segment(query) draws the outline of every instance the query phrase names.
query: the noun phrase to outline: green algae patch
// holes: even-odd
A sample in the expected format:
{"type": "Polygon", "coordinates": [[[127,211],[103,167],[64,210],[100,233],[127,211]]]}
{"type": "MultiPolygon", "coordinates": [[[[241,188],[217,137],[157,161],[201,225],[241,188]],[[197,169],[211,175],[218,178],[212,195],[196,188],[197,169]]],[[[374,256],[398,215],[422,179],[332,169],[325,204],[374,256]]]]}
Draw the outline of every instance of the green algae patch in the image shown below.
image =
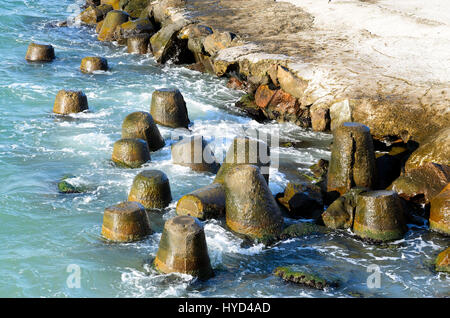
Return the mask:
{"type": "Polygon", "coordinates": [[[324,279],[320,277],[313,274],[307,273],[306,272],[293,270],[291,266],[284,267],[277,267],[274,271],[274,275],[279,277],[286,281],[302,285],[321,290],[331,285],[324,279]]]}
{"type": "Polygon", "coordinates": [[[285,228],[282,232],[279,239],[283,240],[305,236],[307,235],[322,234],[327,232],[327,229],[324,227],[316,224],[303,222],[301,222],[289,226],[285,228]]]}
{"type": "Polygon", "coordinates": [[[57,186],[60,193],[68,194],[75,193],[82,193],[87,192],[87,187],[83,186],[77,186],[73,185],[67,181],[68,179],[75,178],[75,176],[71,175],[65,175],[58,184],[57,186]]]}

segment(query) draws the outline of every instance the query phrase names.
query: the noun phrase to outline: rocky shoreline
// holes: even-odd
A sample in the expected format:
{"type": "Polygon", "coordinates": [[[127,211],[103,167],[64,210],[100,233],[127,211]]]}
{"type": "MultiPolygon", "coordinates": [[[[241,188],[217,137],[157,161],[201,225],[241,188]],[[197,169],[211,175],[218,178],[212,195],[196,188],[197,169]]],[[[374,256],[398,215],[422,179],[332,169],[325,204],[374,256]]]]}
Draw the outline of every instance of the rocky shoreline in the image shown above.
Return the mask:
{"type": "MultiPolygon", "coordinates": [[[[208,278],[212,276],[202,225],[190,215],[195,212],[203,218],[226,216],[226,224],[232,231],[270,246],[280,239],[302,236],[305,231],[283,225],[282,212],[291,218],[315,219],[319,233],[323,225],[334,230],[350,230],[359,238],[378,245],[403,238],[409,223],[414,223],[417,216],[429,220],[431,229],[446,236],[450,235],[450,193],[447,188],[450,181],[450,132],[446,100],[431,98],[427,107],[421,99],[420,105],[412,104],[403,96],[361,94],[356,88],[332,95],[314,78],[319,70],[291,56],[263,52],[258,44],[216,25],[197,9],[209,1],[161,0],[151,2],[143,0],[103,0],[87,2],[87,8],[76,18],[83,23],[95,26],[99,41],[115,41],[120,45],[128,45],[128,51],[143,54],[151,52],[158,63],[182,64],[191,69],[229,78],[228,86],[247,92],[236,105],[258,120],[273,120],[292,123],[316,131],[332,131],[334,138],[330,163],[322,161],[311,168],[314,177],[309,184],[289,184],[285,191],[274,199],[267,185],[268,175],[262,170],[265,164],[252,162],[247,158],[244,164],[235,163],[210,166],[202,162],[198,168],[189,162],[194,140],[184,140],[172,146],[173,163],[190,166],[193,170],[217,172],[213,184],[183,197],[185,206],[177,207],[178,217],[171,219],[172,225],[166,228],[155,265],[162,272],[180,271],[208,278]],[[191,249],[179,251],[171,240],[179,235],[178,226],[195,234],[195,242],[187,241],[191,249]],[[180,263],[191,258],[191,253],[202,255],[188,268],[166,262],[167,254],[174,254],[180,263]],[[438,116],[435,110],[444,110],[438,116]]],[[[156,123],[170,127],[188,127],[189,119],[183,98],[177,90],[161,90],[153,92],[151,114],[137,114],[130,127],[147,127],[155,136],[137,136],[134,130],[129,137],[122,130],[122,139],[115,143],[112,159],[118,165],[135,168],[150,160],[150,147],[155,138],[162,145],[156,123]]],[[[154,171],[143,177],[143,185],[136,187],[140,203],[127,203],[107,208],[109,214],[104,213],[104,237],[118,241],[131,241],[151,233],[143,214],[145,203],[165,195],[164,207],[171,198],[167,177],[154,171]],[[148,190],[157,183],[166,190],[148,190]],[[123,220],[117,215],[126,215],[123,220]]],[[[249,139],[237,137],[233,143],[250,143],[249,139]]],[[[87,108],[87,100],[80,103],[79,112],[87,108]]],[[[231,147],[227,155],[235,159],[235,148],[231,147]]],[[[99,61],[99,68],[104,67],[107,61],[99,61]]],[[[201,150],[207,147],[200,137],[201,150]]],[[[71,97],[74,92],[62,92],[71,97]]],[[[300,12],[307,21],[308,14],[300,12]]],[[[441,264],[437,268],[448,268],[441,264]]]]}
{"type": "MultiPolygon", "coordinates": [[[[162,63],[169,61],[176,64],[185,64],[188,68],[229,78],[229,86],[246,91],[248,95],[244,96],[236,105],[246,110],[249,115],[258,120],[273,120],[292,123],[316,131],[332,131],[343,122],[350,121],[363,123],[369,127],[374,137],[381,140],[392,139],[402,139],[405,143],[411,140],[420,144],[421,149],[416,154],[423,153],[420,157],[411,158],[408,167],[427,162],[449,165],[450,151],[450,136],[448,125],[450,121],[449,102],[445,83],[423,91],[414,88],[406,89],[393,79],[389,79],[388,83],[382,82],[375,73],[370,81],[362,77],[348,78],[349,83],[342,83],[342,78],[333,78],[331,70],[321,70],[321,64],[314,63],[315,55],[306,53],[307,49],[300,44],[296,56],[291,43],[284,43],[290,50],[286,51],[278,36],[275,40],[274,33],[282,31],[282,35],[300,30],[315,31],[310,21],[312,17],[300,9],[290,4],[270,1],[258,1],[258,6],[252,1],[227,1],[219,4],[206,1],[162,0],[153,2],[143,1],[103,1],[99,7],[91,7],[80,15],[81,21],[88,24],[96,24],[99,31],[108,10],[134,8],[128,18],[134,20],[120,26],[106,38],[100,35],[99,40],[115,40],[120,44],[133,41],[140,37],[143,44],[147,40],[145,34],[149,36],[147,50],[153,54],[157,62],[162,63]],[[288,12],[299,22],[289,24],[286,30],[269,30],[259,37],[249,30],[256,17],[247,19],[249,25],[239,29],[236,24],[241,21],[243,12],[251,7],[259,9],[253,14],[262,19],[258,14],[265,7],[278,19],[288,12]],[[369,87],[366,82],[372,82],[387,86],[369,87]],[[232,14],[238,16],[226,26],[232,14]],[[364,82],[363,91],[358,81],[364,82]],[[413,94],[422,94],[421,99],[413,94]],[[267,36],[266,42],[262,36],[267,36]]],[[[278,21],[269,20],[268,28],[278,21]]],[[[255,25],[255,30],[260,30],[262,25],[255,25]]],[[[311,52],[317,50],[310,45],[311,52]]]]}

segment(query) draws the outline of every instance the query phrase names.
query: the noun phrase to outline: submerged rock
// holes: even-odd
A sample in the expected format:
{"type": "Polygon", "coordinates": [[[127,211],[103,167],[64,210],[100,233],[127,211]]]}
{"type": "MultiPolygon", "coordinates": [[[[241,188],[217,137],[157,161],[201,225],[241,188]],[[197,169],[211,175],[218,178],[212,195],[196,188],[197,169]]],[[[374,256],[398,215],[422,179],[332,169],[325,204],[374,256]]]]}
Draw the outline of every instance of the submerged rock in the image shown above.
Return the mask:
{"type": "Polygon", "coordinates": [[[53,112],[57,114],[64,115],[75,113],[84,112],[82,111],[88,110],[88,103],[86,95],[82,91],[60,90],[57,94],[55,100],[53,108],[53,112]]]}
{"type": "Polygon", "coordinates": [[[25,59],[30,62],[49,62],[54,60],[55,56],[54,49],[52,45],[39,44],[35,43],[31,42],[33,43],[30,43],[27,50],[25,59]]]}
{"type": "Polygon", "coordinates": [[[176,208],[176,213],[179,215],[189,215],[198,218],[202,220],[219,218],[225,216],[225,191],[223,185],[216,183],[211,184],[196,190],[182,197],[178,202],[176,208]]]}
{"type": "Polygon", "coordinates": [[[292,266],[287,266],[285,267],[277,267],[274,271],[274,275],[279,277],[286,281],[307,286],[313,288],[317,289],[322,290],[330,285],[326,280],[315,275],[301,271],[297,271],[292,268],[292,266]]]}
{"type": "Polygon", "coordinates": [[[226,222],[228,227],[235,232],[245,235],[251,238],[262,238],[267,235],[272,236],[278,236],[281,232],[283,223],[283,219],[281,213],[267,184],[258,167],[254,165],[236,165],[229,170],[224,179],[226,204],[226,222]]]}
{"type": "Polygon", "coordinates": [[[176,164],[189,167],[195,171],[205,171],[213,173],[217,173],[220,166],[217,162],[211,149],[203,138],[203,136],[186,137],[171,146],[172,162],[176,164]]]}
{"type": "Polygon", "coordinates": [[[371,188],[375,185],[376,177],[376,170],[374,150],[372,138],[368,127],[358,123],[343,123],[343,124],[334,131],[334,136],[333,143],[331,147],[331,158],[328,172],[327,183],[328,192],[337,191],[342,195],[353,187],[360,187],[371,188]]]}
{"type": "Polygon", "coordinates": [[[149,149],[146,141],[142,139],[134,138],[129,138],[125,139],[121,139],[115,142],[114,144],[112,156],[112,161],[120,166],[130,168],[137,168],[151,159],[149,149]]]}
{"type": "Polygon", "coordinates": [[[269,179],[270,155],[270,148],[264,142],[246,137],[236,137],[228,150],[224,161],[221,166],[214,180],[215,183],[223,183],[226,175],[228,174],[229,170],[235,166],[242,165],[249,165],[247,164],[255,165],[259,167],[267,183],[269,179]]]}
{"type": "Polygon", "coordinates": [[[81,60],[80,70],[84,73],[92,73],[95,71],[107,71],[108,69],[108,64],[106,59],[102,57],[86,57],[81,60]]]}
{"type": "Polygon", "coordinates": [[[450,235],[450,182],[439,194],[431,199],[430,207],[430,216],[429,221],[431,230],[447,235],[450,235]]]}
{"type": "Polygon", "coordinates": [[[353,232],[361,238],[376,242],[387,242],[403,238],[407,230],[403,208],[401,201],[397,194],[392,191],[369,191],[360,193],[357,197],[357,204],[353,228],[353,232]]]}
{"type": "Polygon", "coordinates": [[[142,139],[146,141],[150,151],[156,151],[165,146],[165,142],[161,134],[152,117],[149,113],[141,111],[137,111],[127,115],[122,124],[122,138],[126,139],[129,138],[137,138],[142,139]]]}
{"type": "Polygon", "coordinates": [[[445,272],[450,273],[450,247],[448,247],[448,248],[441,252],[437,257],[435,261],[435,270],[439,272],[445,272]]]}
{"type": "Polygon", "coordinates": [[[105,18],[102,23],[102,24],[98,33],[98,40],[103,41],[111,41],[115,40],[115,32],[118,27],[122,24],[128,21],[129,16],[126,12],[117,10],[112,11],[108,12],[105,18]]]}
{"type": "Polygon", "coordinates": [[[151,106],[150,112],[155,122],[161,125],[174,128],[182,127],[187,128],[190,122],[188,115],[186,104],[182,95],[178,89],[173,89],[166,88],[155,90],[152,95],[151,106]]]}
{"type": "Polygon", "coordinates": [[[159,245],[158,251],[154,263],[156,269],[164,273],[169,273],[176,272],[188,274],[203,280],[207,280],[214,275],[210,262],[203,226],[197,219],[189,216],[178,216],[166,221],[159,245]]]}
{"type": "Polygon", "coordinates": [[[102,230],[102,236],[111,241],[120,242],[129,242],[141,240],[152,233],[147,215],[144,208],[140,203],[134,202],[122,202],[122,203],[112,206],[106,208],[104,212],[102,230]]]}
{"type": "Polygon", "coordinates": [[[294,224],[287,227],[282,231],[279,237],[279,239],[284,240],[288,239],[297,238],[308,235],[319,234],[327,233],[327,229],[324,227],[316,224],[303,222],[299,222],[299,223],[294,224]]]}
{"type": "Polygon", "coordinates": [[[65,175],[58,184],[58,191],[61,193],[67,194],[78,193],[82,193],[87,191],[87,188],[83,186],[76,186],[68,182],[67,179],[73,178],[75,176],[71,175],[65,175]]]}
{"type": "Polygon", "coordinates": [[[133,201],[141,203],[146,209],[162,209],[168,206],[172,199],[169,181],[165,173],[158,170],[144,170],[135,177],[128,197],[128,201],[133,201]]]}

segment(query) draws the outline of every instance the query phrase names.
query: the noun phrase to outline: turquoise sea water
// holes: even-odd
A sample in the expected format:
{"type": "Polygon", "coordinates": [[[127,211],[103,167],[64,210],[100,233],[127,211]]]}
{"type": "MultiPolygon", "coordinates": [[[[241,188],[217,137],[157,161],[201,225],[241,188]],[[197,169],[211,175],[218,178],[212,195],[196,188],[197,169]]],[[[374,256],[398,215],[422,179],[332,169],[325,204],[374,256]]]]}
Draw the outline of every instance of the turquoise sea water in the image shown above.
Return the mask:
{"type": "MultiPolygon", "coordinates": [[[[120,138],[121,122],[132,111],[148,111],[152,92],[157,88],[177,86],[185,97],[192,125],[192,134],[201,134],[207,139],[224,138],[226,143],[212,142],[215,153],[226,150],[232,138],[240,133],[241,129],[250,127],[270,133],[279,129],[282,139],[300,142],[301,148],[273,148],[272,152],[279,155],[282,168],[272,167],[270,185],[273,193],[281,192],[287,181],[284,175],[293,170],[303,171],[320,158],[329,158],[327,147],[331,139],[330,135],[314,133],[292,125],[271,123],[263,125],[249,119],[234,109],[233,105],[242,93],[227,89],[225,80],[187,70],[181,67],[156,65],[151,56],[126,55],[126,48],[98,42],[92,29],[78,26],[56,27],[54,23],[74,16],[82,2],[65,0],[38,0],[18,1],[6,0],[0,5],[0,242],[0,297],[193,297],[212,296],[269,297],[332,296],[441,297],[450,295],[449,276],[433,272],[431,262],[438,252],[448,246],[448,240],[423,228],[411,227],[404,240],[395,242],[386,247],[371,246],[354,239],[346,232],[310,236],[285,242],[266,250],[260,245],[243,247],[242,240],[231,233],[218,221],[206,221],[205,228],[210,257],[217,276],[206,282],[199,282],[186,275],[159,275],[148,265],[156,253],[164,221],[173,216],[176,202],[181,196],[211,182],[214,175],[194,172],[171,164],[170,149],[172,129],[159,127],[167,142],[164,148],[152,154],[152,161],[140,169],[123,169],[112,166],[110,159],[113,142],[120,138]],[[109,244],[102,240],[100,234],[103,209],[126,199],[133,177],[144,168],[160,169],[169,176],[174,200],[169,208],[161,214],[150,215],[155,233],[144,241],[130,244],[109,244]],[[270,274],[275,266],[294,264],[340,281],[340,287],[317,291],[285,283],[270,274]],[[62,88],[83,90],[88,97],[91,112],[72,116],[71,120],[56,118],[51,112],[55,94],[62,88]],[[30,64],[23,60],[29,41],[51,43],[55,48],[57,59],[49,64],[30,64]],[[112,70],[105,73],[86,76],[78,70],[82,56],[100,55],[107,58],[112,70]],[[56,183],[65,174],[76,175],[72,182],[88,186],[89,193],[64,195],[58,193],[56,183]],[[366,270],[373,264],[379,266],[381,273],[381,288],[368,288],[366,283],[370,273],[366,270]],[[67,281],[72,263],[80,268],[80,288],[69,288],[67,281]]],[[[188,131],[180,130],[178,134],[187,135],[188,131]]]]}

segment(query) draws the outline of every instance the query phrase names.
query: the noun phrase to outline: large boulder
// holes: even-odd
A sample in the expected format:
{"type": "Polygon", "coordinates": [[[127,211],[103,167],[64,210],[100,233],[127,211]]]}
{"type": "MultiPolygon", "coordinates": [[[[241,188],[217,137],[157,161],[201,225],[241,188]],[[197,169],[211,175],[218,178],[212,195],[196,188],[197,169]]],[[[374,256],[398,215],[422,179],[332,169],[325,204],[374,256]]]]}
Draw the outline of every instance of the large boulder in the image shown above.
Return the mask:
{"type": "Polygon", "coordinates": [[[170,184],[166,174],[158,170],[144,170],[135,177],[128,197],[128,201],[133,201],[141,203],[146,209],[163,209],[167,207],[172,200],[170,184]]]}
{"type": "Polygon", "coordinates": [[[204,220],[206,219],[219,218],[225,215],[225,191],[223,185],[216,183],[211,184],[196,190],[182,197],[178,202],[176,208],[177,215],[189,215],[204,220]]]}
{"type": "Polygon", "coordinates": [[[289,182],[286,187],[283,193],[277,195],[277,201],[287,209],[289,209],[289,202],[296,194],[300,193],[304,193],[316,201],[322,204],[322,195],[320,187],[314,184],[306,184],[293,182],[289,182]]]}
{"type": "Polygon", "coordinates": [[[155,31],[154,26],[148,18],[143,18],[125,22],[117,27],[114,33],[114,39],[119,43],[117,44],[123,45],[127,43],[127,39],[135,36],[144,34],[150,37],[155,31]]]}
{"type": "Polygon", "coordinates": [[[186,106],[186,104],[182,95],[178,89],[163,88],[153,91],[150,110],[151,114],[156,123],[165,126],[175,128],[187,128],[190,123],[186,106]]]}
{"type": "Polygon", "coordinates": [[[196,58],[196,62],[202,62],[202,56],[207,54],[203,45],[205,38],[212,34],[213,32],[212,28],[204,25],[198,24],[190,24],[185,27],[181,31],[179,36],[182,38],[188,39],[188,49],[193,53],[196,58]]]}
{"type": "Polygon", "coordinates": [[[331,148],[331,158],[328,172],[327,183],[327,188],[329,192],[336,191],[343,194],[353,187],[360,187],[371,188],[375,185],[376,179],[376,170],[375,157],[373,143],[369,128],[367,126],[357,123],[350,123],[346,122],[336,129],[333,134],[334,138],[331,148]]]}
{"type": "Polygon", "coordinates": [[[205,37],[203,44],[204,49],[208,54],[212,56],[219,51],[228,47],[232,46],[234,42],[233,41],[236,37],[236,35],[230,32],[224,31],[226,32],[219,32],[217,31],[205,37]]]}
{"type": "Polygon", "coordinates": [[[119,3],[119,8],[122,10],[126,11],[132,18],[139,18],[142,12],[148,5],[151,1],[149,0],[120,0],[119,3]]]}
{"type": "Polygon", "coordinates": [[[194,61],[194,57],[187,48],[187,40],[180,39],[178,36],[179,31],[192,22],[180,14],[176,14],[169,17],[165,22],[159,31],[154,34],[150,39],[150,44],[152,52],[156,61],[163,64],[170,60],[171,60],[176,64],[191,63],[194,61]]]}
{"type": "Polygon", "coordinates": [[[174,143],[171,148],[172,158],[172,162],[176,164],[189,167],[195,171],[205,171],[213,173],[217,173],[220,166],[217,162],[211,149],[203,138],[203,136],[196,136],[184,138],[178,142],[174,143]]]}
{"type": "Polygon", "coordinates": [[[388,188],[389,189],[395,191],[403,198],[407,200],[419,201],[419,203],[429,203],[431,199],[439,193],[450,181],[450,167],[428,162],[416,168],[411,169],[403,175],[396,179],[388,188]]]}
{"type": "Polygon", "coordinates": [[[249,237],[253,239],[261,239],[267,236],[279,236],[282,230],[283,220],[281,213],[269,188],[260,171],[259,167],[252,165],[237,165],[232,167],[225,177],[226,219],[227,226],[233,231],[249,237]]]}
{"type": "Polygon", "coordinates": [[[419,148],[412,153],[405,165],[405,170],[408,171],[419,167],[425,163],[431,162],[445,166],[450,166],[450,127],[439,130],[430,136],[424,141],[420,144],[419,148]]]}
{"type": "Polygon", "coordinates": [[[302,127],[310,127],[310,116],[308,107],[303,107],[297,98],[281,89],[272,89],[267,85],[260,85],[255,93],[255,103],[260,107],[267,118],[281,122],[291,122],[302,127]]]}
{"type": "Polygon", "coordinates": [[[277,201],[287,209],[288,216],[292,218],[300,218],[319,219],[323,211],[323,204],[321,191],[320,187],[313,185],[306,185],[289,182],[282,196],[277,194],[277,201]]]}
{"type": "Polygon", "coordinates": [[[329,108],[330,114],[330,127],[332,131],[341,126],[343,123],[348,122],[353,122],[352,110],[352,106],[350,101],[348,100],[344,100],[335,103],[329,108]]]}
{"type": "Polygon", "coordinates": [[[111,41],[115,40],[115,32],[118,27],[129,20],[129,16],[126,12],[118,10],[113,10],[108,12],[104,20],[98,33],[98,40],[103,41],[111,41]]]}
{"type": "Polygon", "coordinates": [[[83,23],[90,25],[95,25],[101,21],[105,18],[108,12],[113,10],[112,6],[108,4],[102,4],[104,5],[94,6],[90,6],[80,13],[79,18],[83,23]]]}
{"type": "Polygon", "coordinates": [[[304,92],[308,86],[308,81],[307,81],[296,76],[287,68],[279,64],[277,71],[277,79],[282,90],[286,92],[296,98],[303,98],[304,92]]]}
{"type": "Polygon", "coordinates": [[[156,269],[164,273],[169,273],[176,272],[188,274],[203,280],[207,280],[214,275],[210,262],[203,226],[201,222],[197,219],[189,216],[178,216],[166,221],[159,245],[158,251],[154,263],[156,269]]]}
{"type": "Polygon", "coordinates": [[[430,229],[435,231],[446,235],[450,235],[450,182],[439,194],[431,199],[430,208],[430,220],[429,218],[430,225],[430,229]]]}
{"type": "Polygon", "coordinates": [[[328,131],[330,128],[331,119],[330,116],[330,112],[329,108],[320,104],[315,104],[317,105],[313,105],[310,109],[311,125],[313,131],[328,131]]]}
{"type": "Polygon", "coordinates": [[[173,12],[173,10],[176,10],[180,8],[184,8],[186,5],[186,0],[160,0],[151,4],[151,9],[154,20],[158,23],[161,24],[168,18],[170,17],[173,12]]]}

